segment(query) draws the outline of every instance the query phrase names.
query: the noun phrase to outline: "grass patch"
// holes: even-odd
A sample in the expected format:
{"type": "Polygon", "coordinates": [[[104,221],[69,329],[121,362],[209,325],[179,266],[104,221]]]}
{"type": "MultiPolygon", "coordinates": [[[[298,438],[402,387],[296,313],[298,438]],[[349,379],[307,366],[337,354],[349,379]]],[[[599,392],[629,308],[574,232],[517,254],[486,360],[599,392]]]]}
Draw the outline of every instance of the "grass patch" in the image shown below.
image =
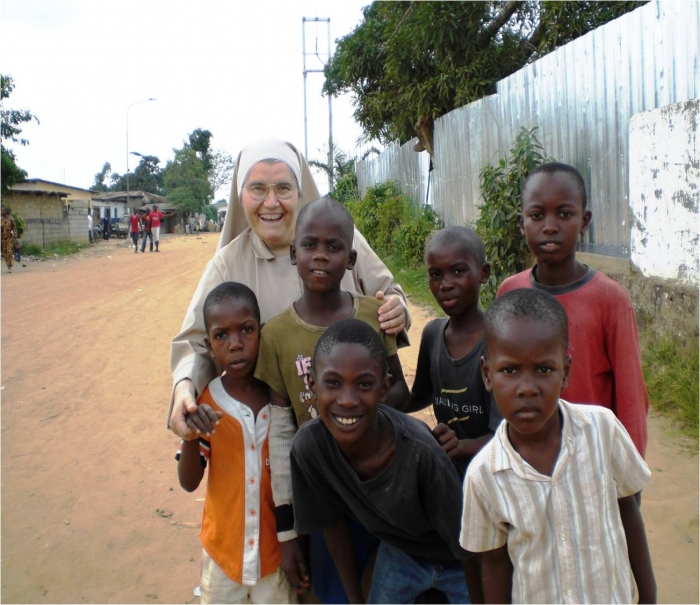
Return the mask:
{"type": "Polygon", "coordinates": [[[428,277],[426,268],[404,268],[392,258],[390,257],[382,259],[394,276],[394,281],[402,286],[404,291],[410,298],[412,303],[430,309],[438,317],[446,316],[433,297],[428,285],[428,277]]]}
{"type": "Polygon", "coordinates": [[[683,339],[666,337],[658,340],[645,339],[643,350],[643,369],[651,404],[657,410],[677,422],[682,433],[692,438],[697,450],[699,433],[699,387],[698,383],[699,361],[698,338],[683,339]]]}
{"type": "Polygon", "coordinates": [[[71,255],[77,253],[90,246],[86,244],[79,244],[71,241],[67,241],[50,245],[45,248],[32,244],[24,244],[22,247],[22,256],[33,256],[41,258],[45,258],[54,257],[54,255],[65,256],[71,255]]]}

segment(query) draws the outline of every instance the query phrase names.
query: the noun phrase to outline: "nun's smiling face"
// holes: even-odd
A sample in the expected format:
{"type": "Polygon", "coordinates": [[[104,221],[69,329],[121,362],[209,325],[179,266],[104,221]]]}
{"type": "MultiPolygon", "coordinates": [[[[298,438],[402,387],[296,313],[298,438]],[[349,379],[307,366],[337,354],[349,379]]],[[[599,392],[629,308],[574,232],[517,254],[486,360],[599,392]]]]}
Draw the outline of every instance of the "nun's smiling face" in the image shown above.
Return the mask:
{"type": "Polygon", "coordinates": [[[290,245],[294,238],[295,228],[299,198],[299,192],[295,177],[290,168],[283,162],[263,162],[256,163],[249,172],[242,193],[241,201],[247,221],[251,228],[266,244],[273,254],[278,255],[288,254],[290,245]],[[251,192],[258,185],[269,189],[265,198],[260,200],[255,199],[251,192]],[[277,185],[278,191],[286,190],[285,184],[291,186],[293,193],[290,198],[280,200],[273,185],[277,185]]]}

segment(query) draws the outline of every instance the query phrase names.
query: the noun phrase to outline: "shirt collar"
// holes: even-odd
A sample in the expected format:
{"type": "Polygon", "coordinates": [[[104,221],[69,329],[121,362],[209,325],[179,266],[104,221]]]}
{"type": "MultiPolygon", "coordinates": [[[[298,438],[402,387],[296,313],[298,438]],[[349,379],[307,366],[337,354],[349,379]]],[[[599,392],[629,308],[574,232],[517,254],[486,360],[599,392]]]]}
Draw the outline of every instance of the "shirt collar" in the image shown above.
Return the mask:
{"type": "Polygon", "coordinates": [[[271,260],[275,258],[275,256],[269,249],[261,238],[249,227],[247,229],[249,232],[249,236],[254,254],[258,258],[266,260],[271,260]]]}
{"type": "Polygon", "coordinates": [[[559,475],[574,452],[576,443],[574,435],[582,426],[591,422],[585,414],[561,398],[558,405],[562,415],[562,438],[560,452],[551,478],[538,472],[523,459],[513,447],[508,437],[506,420],[501,423],[494,437],[497,446],[492,449],[490,460],[490,469],[493,474],[499,471],[511,470],[524,479],[543,481],[555,480],[559,475]]]}

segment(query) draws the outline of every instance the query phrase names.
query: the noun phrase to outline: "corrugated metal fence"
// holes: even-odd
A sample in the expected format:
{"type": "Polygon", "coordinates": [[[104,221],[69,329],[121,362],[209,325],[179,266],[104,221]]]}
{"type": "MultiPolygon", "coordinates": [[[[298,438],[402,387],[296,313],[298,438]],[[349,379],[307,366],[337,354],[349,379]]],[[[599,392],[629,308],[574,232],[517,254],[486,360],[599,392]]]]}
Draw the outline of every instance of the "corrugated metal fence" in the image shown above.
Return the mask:
{"type": "Polygon", "coordinates": [[[357,163],[358,181],[362,195],[369,186],[388,180],[398,180],[407,194],[421,201],[429,199],[448,224],[470,224],[476,219],[480,202],[479,172],[486,164],[494,164],[509,151],[520,128],[539,127],[538,136],[548,154],[579,169],[586,180],[593,221],[582,247],[585,251],[626,258],[630,257],[630,224],[628,146],[628,123],[631,115],[700,96],[699,70],[700,6],[699,2],[665,2],[657,0],[597,29],[549,54],[498,83],[496,94],[455,110],[435,121],[434,133],[435,167],[430,176],[430,193],[428,197],[427,153],[413,153],[414,140],[402,146],[392,144],[379,157],[357,163]]]}

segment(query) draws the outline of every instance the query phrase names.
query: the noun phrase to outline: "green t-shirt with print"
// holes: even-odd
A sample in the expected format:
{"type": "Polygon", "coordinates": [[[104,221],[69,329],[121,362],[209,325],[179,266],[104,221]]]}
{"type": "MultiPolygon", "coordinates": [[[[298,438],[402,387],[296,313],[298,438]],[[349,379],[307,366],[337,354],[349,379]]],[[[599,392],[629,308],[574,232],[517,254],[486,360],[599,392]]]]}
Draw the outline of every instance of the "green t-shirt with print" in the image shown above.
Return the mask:
{"type": "MultiPolygon", "coordinates": [[[[282,313],[269,320],[262,329],[259,353],[255,374],[257,378],[267,383],[272,389],[292,402],[298,425],[302,426],[306,421],[317,416],[314,404],[315,397],[308,386],[308,376],[316,343],[326,328],[307,323],[299,316],[292,305],[282,313]]],[[[383,302],[373,297],[353,295],[353,312],[349,318],[361,320],[373,327],[381,337],[388,357],[397,354],[396,338],[383,332],[379,326],[378,311],[383,302]]]]}

